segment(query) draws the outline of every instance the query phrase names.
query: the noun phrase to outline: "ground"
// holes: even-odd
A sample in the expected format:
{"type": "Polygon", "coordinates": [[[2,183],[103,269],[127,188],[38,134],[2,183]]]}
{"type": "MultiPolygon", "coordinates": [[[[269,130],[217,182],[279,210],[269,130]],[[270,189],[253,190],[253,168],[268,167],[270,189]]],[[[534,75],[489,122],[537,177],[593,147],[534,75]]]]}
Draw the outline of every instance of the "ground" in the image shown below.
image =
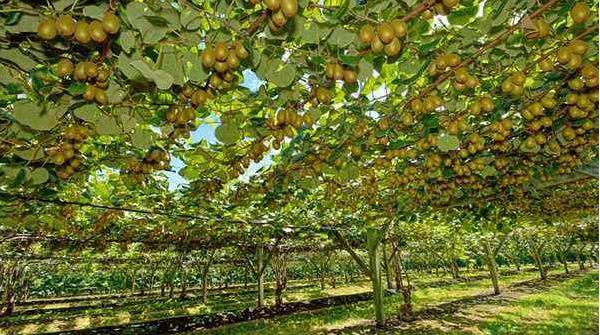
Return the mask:
{"type": "MultiPolygon", "coordinates": [[[[399,295],[385,297],[386,315],[388,319],[388,327],[381,330],[374,329],[372,304],[368,301],[240,323],[209,330],[187,333],[220,335],[229,334],[287,334],[487,334],[598,334],[598,272],[595,268],[565,276],[559,269],[550,272],[549,280],[542,282],[538,280],[536,271],[504,274],[501,278],[502,295],[497,296],[491,295],[491,282],[479,274],[472,276],[469,282],[455,282],[448,278],[424,277],[414,281],[418,288],[413,295],[416,320],[409,323],[398,320],[395,316],[403,301],[399,295]]],[[[157,319],[180,315],[196,315],[209,312],[234,310],[252,306],[254,294],[236,294],[218,297],[206,305],[199,303],[195,296],[186,301],[176,300],[160,300],[156,297],[116,299],[120,305],[109,308],[98,307],[96,302],[87,300],[73,305],[86,308],[81,310],[56,310],[49,314],[40,314],[41,308],[72,307],[68,303],[29,307],[36,309],[35,313],[0,319],[0,335],[17,334],[36,334],[69,329],[81,329],[113,324],[125,324],[140,320],[157,319]]],[[[322,290],[317,286],[297,285],[286,293],[286,301],[300,301],[324,297],[368,292],[370,287],[367,281],[322,290]]]]}

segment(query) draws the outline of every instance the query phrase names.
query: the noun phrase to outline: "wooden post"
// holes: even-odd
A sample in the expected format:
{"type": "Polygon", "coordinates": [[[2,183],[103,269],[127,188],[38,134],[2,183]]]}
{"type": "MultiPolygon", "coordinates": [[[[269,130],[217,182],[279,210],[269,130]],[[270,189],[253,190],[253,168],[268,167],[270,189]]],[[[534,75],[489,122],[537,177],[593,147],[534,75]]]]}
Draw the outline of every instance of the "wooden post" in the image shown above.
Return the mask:
{"type": "Polygon", "coordinates": [[[367,232],[367,243],[369,258],[372,285],[373,289],[374,303],[376,322],[377,327],[382,327],[385,325],[385,321],[383,299],[384,298],[381,280],[381,261],[379,251],[380,238],[379,233],[376,229],[370,228],[367,232]]]}
{"type": "Polygon", "coordinates": [[[257,266],[256,264],[257,272],[258,290],[258,294],[257,307],[264,307],[264,270],[263,272],[264,266],[264,250],[262,244],[257,247],[256,253],[257,251],[257,266]]]}

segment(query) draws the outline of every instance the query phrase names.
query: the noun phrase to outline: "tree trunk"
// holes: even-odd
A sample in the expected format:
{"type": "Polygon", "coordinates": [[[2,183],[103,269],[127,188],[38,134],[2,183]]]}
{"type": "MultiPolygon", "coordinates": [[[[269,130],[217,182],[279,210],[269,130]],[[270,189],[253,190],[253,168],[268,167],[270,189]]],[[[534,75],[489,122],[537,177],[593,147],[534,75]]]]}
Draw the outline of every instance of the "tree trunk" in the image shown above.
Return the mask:
{"type": "Polygon", "coordinates": [[[375,229],[372,228],[367,231],[367,240],[370,266],[374,300],[374,305],[376,321],[376,325],[379,327],[385,326],[385,321],[383,299],[383,290],[381,280],[381,261],[379,251],[379,232],[375,229]]]}
{"type": "Polygon", "coordinates": [[[537,268],[540,275],[540,279],[542,280],[546,280],[547,279],[546,270],[541,260],[541,258],[537,249],[535,249],[532,254],[532,258],[533,258],[537,268]]]}
{"type": "Polygon", "coordinates": [[[496,295],[500,294],[500,288],[498,282],[498,272],[497,265],[495,260],[495,256],[492,251],[490,245],[488,241],[484,241],[484,244],[486,261],[492,282],[495,296],[496,295]]]}
{"type": "Polygon", "coordinates": [[[391,290],[395,288],[394,285],[392,273],[393,272],[389,262],[387,253],[386,242],[382,243],[382,255],[384,263],[384,267],[386,276],[387,288],[391,290]]]}
{"type": "Polygon", "coordinates": [[[458,279],[460,278],[460,274],[459,269],[457,262],[457,259],[453,258],[450,263],[450,266],[453,280],[454,279],[458,279]]]}
{"type": "Polygon", "coordinates": [[[208,300],[208,278],[210,265],[210,261],[206,260],[208,261],[204,264],[202,271],[202,300],[203,304],[206,304],[208,300]]]}
{"type": "Polygon", "coordinates": [[[264,257],[264,250],[261,244],[257,249],[257,290],[258,288],[257,297],[257,306],[260,308],[264,307],[264,302],[265,298],[264,291],[264,263],[263,265],[264,257]]]}
{"type": "Polygon", "coordinates": [[[585,269],[585,265],[583,260],[582,259],[581,251],[579,249],[576,253],[576,257],[579,267],[580,270],[584,270],[585,269]]]}

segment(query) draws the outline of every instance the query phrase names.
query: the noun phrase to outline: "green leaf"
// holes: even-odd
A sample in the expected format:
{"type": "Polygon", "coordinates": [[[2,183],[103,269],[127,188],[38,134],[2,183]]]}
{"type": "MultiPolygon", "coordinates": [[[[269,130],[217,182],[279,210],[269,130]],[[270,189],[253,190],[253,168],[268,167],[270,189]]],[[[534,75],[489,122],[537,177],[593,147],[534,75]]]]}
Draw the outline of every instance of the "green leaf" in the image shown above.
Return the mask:
{"type": "Polygon", "coordinates": [[[56,126],[60,118],[64,113],[64,111],[57,107],[47,108],[44,110],[41,105],[30,101],[19,101],[14,104],[13,115],[18,122],[33,129],[40,130],[49,130],[56,126]]]}
{"type": "Polygon", "coordinates": [[[187,30],[191,31],[195,31],[201,27],[201,18],[200,14],[188,8],[185,8],[182,12],[180,18],[180,22],[181,26],[187,30]]]}
{"type": "Polygon", "coordinates": [[[482,171],[481,173],[482,177],[495,176],[497,175],[497,171],[495,167],[490,165],[486,165],[482,171]]]}
{"type": "Polygon", "coordinates": [[[7,60],[15,64],[20,68],[25,71],[29,71],[39,64],[31,58],[31,56],[25,54],[17,48],[11,48],[9,49],[0,49],[0,58],[7,60]]]}
{"type": "Polygon", "coordinates": [[[84,7],[83,11],[83,15],[97,20],[102,20],[102,19],[108,8],[108,4],[103,4],[99,5],[92,5],[84,7]]]}
{"type": "Polygon", "coordinates": [[[438,135],[437,144],[438,149],[442,151],[442,152],[446,152],[458,149],[458,148],[460,144],[459,138],[453,135],[443,134],[439,136],[438,135]]]}
{"type": "Polygon", "coordinates": [[[30,161],[42,159],[45,156],[44,151],[42,148],[31,148],[33,149],[20,150],[15,152],[16,155],[22,159],[30,161]]]}
{"type": "Polygon", "coordinates": [[[270,82],[274,84],[279,87],[286,87],[290,85],[295,80],[296,72],[296,66],[292,64],[286,64],[277,59],[269,61],[269,66],[268,70],[265,74],[265,78],[270,82]]]}
{"type": "Polygon", "coordinates": [[[131,62],[131,66],[138,70],[145,78],[151,80],[156,84],[159,89],[168,89],[173,85],[174,79],[172,75],[167,72],[163,70],[153,70],[144,60],[138,60],[131,62]]]}
{"type": "Polygon", "coordinates": [[[131,136],[132,145],[140,149],[144,149],[145,150],[150,148],[153,143],[154,135],[152,131],[144,129],[139,129],[138,127],[131,136]]]}
{"type": "Polygon", "coordinates": [[[118,135],[122,133],[122,131],[114,117],[103,115],[101,115],[97,121],[94,125],[95,125],[96,132],[100,135],[118,135]]]}
{"type": "Polygon", "coordinates": [[[84,93],[86,89],[87,85],[87,84],[79,82],[74,82],[70,84],[67,89],[68,93],[74,96],[80,95],[84,93]]]}
{"type": "Polygon", "coordinates": [[[175,48],[172,46],[166,46],[162,51],[162,57],[159,68],[163,70],[169,74],[173,77],[173,83],[182,86],[185,82],[185,78],[181,60],[180,54],[176,52],[175,48]]]}
{"type": "Polygon", "coordinates": [[[132,30],[128,30],[121,33],[119,37],[119,42],[121,46],[126,53],[130,53],[133,49],[135,46],[135,34],[132,30]]]}
{"type": "Polygon", "coordinates": [[[34,169],[30,174],[31,181],[33,185],[39,185],[45,183],[49,180],[49,174],[48,170],[42,167],[41,167],[34,169]]]}
{"type": "Polygon", "coordinates": [[[73,113],[75,116],[83,120],[91,123],[95,123],[99,120],[102,115],[101,111],[100,110],[95,103],[91,103],[93,104],[86,104],[74,110],[73,113]]]}
{"type": "Polygon", "coordinates": [[[18,20],[15,24],[10,25],[5,22],[6,26],[6,31],[13,34],[33,32],[37,32],[37,27],[40,21],[40,16],[32,15],[27,13],[22,13],[18,20]]]}
{"type": "Polygon", "coordinates": [[[373,73],[374,69],[373,64],[369,62],[363,58],[361,58],[358,64],[358,72],[357,76],[359,81],[363,82],[367,80],[373,76],[373,73]]]}
{"type": "Polygon", "coordinates": [[[184,67],[184,71],[187,78],[192,81],[197,82],[201,82],[209,77],[209,73],[204,70],[200,57],[196,54],[189,51],[186,51],[183,55],[184,67]]]}
{"type": "Polygon", "coordinates": [[[356,37],[356,33],[350,31],[339,26],[334,29],[328,39],[328,44],[339,47],[345,47],[355,41],[356,37]]]}
{"type": "Polygon", "coordinates": [[[231,145],[235,143],[240,140],[241,136],[240,132],[236,125],[227,123],[226,124],[222,124],[215,129],[215,137],[221,142],[226,145],[231,145]]]}

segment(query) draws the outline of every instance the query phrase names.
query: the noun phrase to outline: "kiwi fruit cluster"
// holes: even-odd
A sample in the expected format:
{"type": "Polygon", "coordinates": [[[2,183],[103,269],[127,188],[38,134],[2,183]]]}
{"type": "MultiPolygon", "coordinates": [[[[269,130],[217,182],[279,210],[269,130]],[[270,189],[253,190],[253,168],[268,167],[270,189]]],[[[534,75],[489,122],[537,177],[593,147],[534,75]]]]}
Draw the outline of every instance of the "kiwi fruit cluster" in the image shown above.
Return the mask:
{"type": "Polygon", "coordinates": [[[576,93],[572,92],[566,96],[566,103],[569,107],[567,113],[570,118],[575,120],[580,119],[584,119],[593,114],[596,109],[596,104],[598,101],[598,93],[596,91],[588,93],[576,93]]]}
{"type": "Polygon", "coordinates": [[[501,142],[505,140],[510,135],[512,130],[513,124],[512,120],[510,118],[506,118],[501,120],[493,122],[484,129],[486,133],[493,141],[497,142],[501,142]]]}
{"type": "Polygon", "coordinates": [[[56,65],[56,72],[59,77],[66,79],[72,76],[72,78],[80,82],[87,82],[88,84],[82,95],[83,99],[88,102],[95,102],[99,105],[104,105],[108,103],[108,97],[106,91],[109,85],[109,81],[111,73],[107,67],[101,66],[100,67],[94,63],[89,61],[84,61],[79,63],[75,66],[71,60],[67,58],[61,58],[56,65]]]}
{"type": "Polygon", "coordinates": [[[218,42],[211,46],[209,46],[201,53],[202,63],[205,69],[212,71],[209,81],[210,87],[217,90],[226,90],[231,88],[235,83],[238,78],[235,72],[240,67],[240,62],[249,56],[248,52],[240,41],[236,41],[235,43],[229,44],[222,42],[218,42]]]}
{"type": "Polygon", "coordinates": [[[415,115],[419,115],[425,113],[429,113],[435,111],[438,107],[442,106],[443,102],[441,98],[435,94],[431,94],[423,98],[417,98],[413,99],[410,103],[410,107],[412,111],[413,111],[415,115]]]}
{"type": "Polygon", "coordinates": [[[196,130],[197,126],[195,121],[197,116],[194,108],[181,105],[174,105],[169,108],[165,114],[165,117],[168,122],[172,124],[174,128],[173,132],[171,132],[170,137],[175,139],[180,137],[189,138],[190,136],[190,132],[196,130]]]}
{"type": "Polygon", "coordinates": [[[539,60],[537,64],[541,72],[551,72],[555,70],[555,61],[551,60],[549,57],[545,57],[545,58],[539,60]]]}
{"type": "Polygon", "coordinates": [[[374,53],[378,53],[385,52],[386,55],[392,57],[398,55],[402,47],[402,43],[401,40],[407,36],[407,26],[405,22],[400,19],[395,19],[388,22],[382,22],[375,27],[370,24],[365,24],[360,30],[358,34],[359,40],[366,45],[369,45],[370,50],[374,53]]]}
{"type": "Polygon", "coordinates": [[[302,115],[298,114],[293,108],[283,108],[274,117],[267,120],[267,127],[273,131],[274,131],[274,139],[272,144],[275,149],[279,149],[281,143],[285,137],[293,137],[295,131],[304,126],[311,127],[315,122],[308,112],[302,115]]]}
{"type": "Polygon", "coordinates": [[[568,45],[562,47],[557,50],[556,57],[557,61],[568,69],[573,70],[579,69],[582,65],[583,61],[583,56],[588,50],[589,46],[584,41],[578,40],[571,40],[568,45]]]}
{"type": "Polygon", "coordinates": [[[580,69],[581,77],[586,87],[593,88],[598,87],[599,83],[599,70],[597,65],[589,63],[587,63],[580,69]]]}
{"type": "Polygon", "coordinates": [[[543,19],[542,18],[538,18],[533,21],[533,26],[525,32],[525,36],[529,39],[538,39],[545,38],[549,36],[551,32],[551,26],[543,19]]]}
{"type": "Polygon", "coordinates": [[[461,57],[454,53],[444,53],[446,54],[441,54],[437,56],[433,62],[429,64],[428,71],[429,75],[434,76],[438,74],[446,72],[450,68],[455,68],[461,64],[461,57]]]}
{"type": "Polygon", "coordinates": [[[429,134],[427,137],[419,139],[416,143],[416,147],[421,151],[425,151],[437,145],[437,136],[433,134],[429,134]]]}
{"type": "Polygon", "coordinates": [[[170,164],[170,157],[167,151],[159,148],[154,148],[147,152],[142,160],[132,158],[127,161],[124,166],[124,172],[131,176],[136,180],[140,181],[144,179],[144,175],[148,174],[156,170],[163,170],[168,168],[170,164]]]}
{"type": "Polygon", "coordinates": [[[469,106],[469,114],[476,116],[480,115],[481,113],[482,112],[489,113],[495,110],[495,104],[492,98],[487,96],[484,96],[479,98],[475,101],[469,106]]]}
{"type": "Polygon", "coordinates": [[[519,97],[523,95],[524,88],[523,87],[527,79],[526,75],[521,71],[517,71],[512,73],[509,77],[502,82],[501,87],[502,92],[506,94],[510,94],[515,97],[519,97]]]}
{"type": "Polygon", "coordinates": [[[574,22],[574,23],[579,24],[584,22],[589,18],[590,14],[590,8],[587,3],[583,2],[578,2],[571,8],[570,15],[574,22]]]}
{"type": "Polygon", "coordinates": [[[358,79],[356,70],[349,67],[342,65],[338,60],[333,60],[326,65],[325,70],[326,77],[332,80],[343,80],[345,84],[350,85],[356,84],[358,79]]]}
{"type": "Polygon", "coordinates": [[[460,149],[458,153],[461,158],[466,158],[479,152],[484,150],[485,146],[485,141],[483,137],[476,133],[472,133],[468,139],[468,143],[465,148],[460,149]]]}
{"type": "Polygon", "coordinates": [[[451,135],[456,135],[469,129],[469,125],[465,119],[463,118],[459,118],[455,120],[450,120],[445,123],[444,127],[447,133],[451,135]]]}
{"type": "MultiPolygon", "coordinates": [[[[272,32],[278,32],[286,25],[288,21],[292,19],[297,15],[298,11],[298,0],[262,0],[262,4],[265,6],[268,11],[268,26],[272,32]]],[[[257,4],[261,2],[260,0],[252,0],[252,3],[257,4]]]]}
{"type": "Polygon", "coordinates": [[[312,97],[313,102],[315,105],[319,103],[322,104],[328,104],[332,101],[333,97],[333,92],[328,87],[319,85],[314,85],[311,91],[312,97]]]}
{"type": "Polygon", "coordinates": [[[118,33],[120,28],[120,22],[118,17],[112,12],[106,12],[102,20],[94,20],[90,23],[84,20],[77,21],[70,15],[62,15],[55,19],[45,19],[40,22],[37,27],[37,33],[38,37],[44,40],[50,41],[54,39],[58,36],[68,39],[76,40],[79,44],[87,44],[93,41],[100,44],[105,42],[110,35],[114,35],[118,33]]]}
{"type": "Polygon", "coordinates": [[[432,9],[425,10],[422,14],[422,18],[426,20],[434,19],[434,14],[445,16],[447,16],[450,12],[452,10],[460,4],[460,0],[443,0],[438,2],[433,5],[432,9]]]}
{"type": "Polygon", "coordinates": [[[207,101],[214,98],[214,93],[209,89],[205,89],[195,88],[189,85],[184,85],[181,89],[179,93],[180,103],[188,103],[195,107],[197,107],[205,105],[207,101]]]}
{"type": "Polygon", "coordinates": [[[480,84],[479,80],[468,72],[467,68],[463,67],[459,67],[454,70],[454,76],[453,87],[458,91],[462,91],[468,89],[473,89],[479,86],[480,84]]]}
{"type": "Polygon", "coordinates": [[[79,125],[72,125],[63,132],[63,141],[57,146],[46,149],[46,152],[51,160],[49,161],[57,166],[56,175],[61,179],[69,179],[83,163],[83,158],[79,150],[85,141],[92,133],[91,129],[85,126],[79,125]]]}

